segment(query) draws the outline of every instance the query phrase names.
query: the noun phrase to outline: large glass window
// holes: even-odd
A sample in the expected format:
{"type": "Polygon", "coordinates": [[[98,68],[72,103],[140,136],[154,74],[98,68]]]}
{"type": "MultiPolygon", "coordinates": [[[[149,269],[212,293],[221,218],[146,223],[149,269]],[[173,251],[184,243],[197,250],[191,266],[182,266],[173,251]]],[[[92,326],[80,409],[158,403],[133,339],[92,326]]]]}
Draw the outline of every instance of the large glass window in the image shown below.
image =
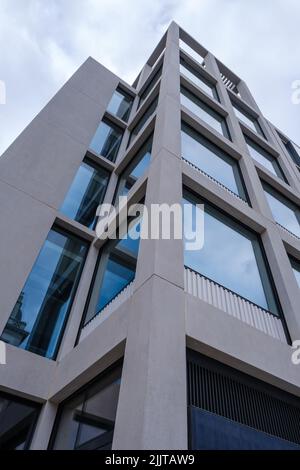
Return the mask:
{"type": "Polygon", "coordinates": [[[245,138],[248,148],[250,154],[252,158],[258,162],[275,175],[285,181],[285,178],[276,158],[271,155],[260,146],[252,140],[245,136],[245,138]]]}
{"type": "Polygon", "coordinates": [[[5,342],[51,359],[55,358],[60,341],[79,279],[88,247],[87,243],[76,237],[63,232],[58,229],[52,229],[49,234],[43,246],[9,318],[1,337],[5,342]]]}
{"type": "Polygon", "coordinates": [[[146,142],[140,149],[137,154],[133,159],[133,160],[122,174],[119,181],[117,193],[116,197],[125,196],[133,186],[138,179],[143,176],[148,167],[150,163],[151,156],[152,142],[152,136],[146,142]]]}
{"type": "MultiPolygon", "coordinates": [[[[204,244],[201,250],[193,251],[185,249],[185,265],[195,271],[210,279],[261,307],[273,313],[278,315],[278,308],[260,243],[257,235],[205,202],[204,211],[204,244]]],[[[192,205],[192,220],[185,219],[185,223],[194,223],[197,208],[195,204],[200,202],[193,196],[186,192],[183,203],[192,205]]]]}
{"type": "Polygon", "coordinates": [[[191,47],[182,40],[180,39],[179,43],[180,49],[181,49],[188,54],[196,61],[200,64],[200,65],[205,66],[205,62],[203,57],[191,47]]]}
{"type": "Polygon", "coordinates": [[[104,198],[109,178],[109,172],[99,167],[97,167],[91,162],[84,160],[77,172],[72,184],[67,194],[60,211],[69,217],[90,228],[94,228],[96,217],[96,212],[98,205],[102,203],[104,198]]]}
{"type": "Polygon", "coordinates": [[[140,95],[139,106],[144,102],[149,95],[160,78],[161,76],[162,70],[162,66],[160,66],[150,79],[140,95]]]}
{"type": "Polygon", "coordinates": [[[143,127],[152,114],[155,112],[158,102],[158,97],[156,97],[147,108],[142,116],[132,130],[130,134],[128,145],[129,146],[134,139],[140,132],[143,127]]]}
{"type": "Polygon", "coordinates": [[[291,257],[290,256],[290,260],[292,268],[298,284],[298,285],[300,289],[300,262],[297,260],[291,257]]]}
{"type": "Polygon", "coordinates": [[[225,186],[233,192],[246,200],[246,196],[244,190],[240,172],[237,161],[228,155],[218,147],[183,123],[181,133],[181,146],[183,158],[189,161],[195,166],[225,186]]]}
{"type": "Polygon", "coordinates": [[[122,367],[118,366],[111,371],[104,374],[81,392],[77,393],[71,398],[65,401],[60,407],[54,429],[54,435],[51,440],[50,447],[55,450],[106,450],[111,449],[119,395],[122,367]]]}
{"type": "Polygon", "coordinates": [[[241,108],[235,103],[233,103],[233,108],[236,115],[239,120],[244,124],[250,128],[255,132],[259,134],[263,137],[264,137],[264,135],[260,125],[258,121],[253,117],[241,108]]]}
{"type": "Polygon", "coordinates": [[[211,108],[184,87],[181,87],[181,104],[187,108],[206,123],[225,136],[229,138],[229,133],[225,118],[211,108]]]}
{"type": "Polygon", "coordinates": [[[106,120],[103,120],[100,124],[91,142],[90,147],[91,150],[113,162],[116,160],[116,159],[121,142],[123,134],[122,130],[117,126],[113,124],[106,120]]]}
{"type": "Polygon", "coordinates": [[[129,229],[125,237],[119,240],[109,242],[100,255],[99,260],[90,294],[83,324],[87,323],[94,317],[102,311],[104,307],[110,303],[126,286],[132,282],[135,276],[136,267],[139,245],[140,218],[130,222],[129,229]]]}
{"type": "Polygon", "coordinates": [[[29,447],[39,413],[40,406],[30,401],[25,400],[0,392],[0,450],[27,450],[29,447]]]}
{"type": "Polygon", "coordinates": [[[212,97],[218,100],[218,96],[217,91],[214,85],[212,84],[206,79],[190,65],[189,64],[185,59],[181,58],[180,61],[180,73],[189,79],[196,85],[198,86],[204,91],[212,97]]]}
{"type": "Polygon", "coordinates": [[[130,112],[132,106],[133,98],[122,90],[121,89],[117,89],[114,93],[108,106],[107,110],[121,119],[127,122],[130,112]]]}
{"type": "Polygon", "coordinates": [[[287,140],[279,134],[279,136],[281,139],[288,153],[294,162],[299,168],[300,166],[300,148],[295,144],[288,140],[287,140]]]}
{"type": "Polygon", "coordinates": [[[300,237],[300,212],[298,207],[293,203],[279,193],[270,186],[264,183],[264,189],[271,211],[276,222],[289,231],[298,237],[300,237]]]}

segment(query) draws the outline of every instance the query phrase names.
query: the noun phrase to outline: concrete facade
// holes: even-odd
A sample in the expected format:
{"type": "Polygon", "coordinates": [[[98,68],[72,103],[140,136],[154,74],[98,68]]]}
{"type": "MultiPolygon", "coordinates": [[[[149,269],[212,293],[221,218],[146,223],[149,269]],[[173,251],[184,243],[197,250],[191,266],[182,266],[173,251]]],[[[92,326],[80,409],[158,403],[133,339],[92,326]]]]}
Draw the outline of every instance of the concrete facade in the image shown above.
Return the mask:
{"type": "Polygon", "coordinates": [[[281,341],[251,325],[230,315],[225,311],[189,293],[185,283],[183,244],[181,240],[141,240],[132,294],[106,316],[74,347],[101,245],[94,232],[60,213],[59,209],[97,129],[115,89],[120,85],[135,97],[128,124],[113,116],[108,116],[125,130],[116,162],[112,163],[100,156],[90,155],[93,160],[112,172],[104,202],[112,202],[120,174],[150,132],[154,130],[151,160],[147,173],[130,190],[129,199],[138,201],[145,196],[145,203],[181,203],[183,185],[212,203],[260,235],[281,304],[287,328],[292,341],[300,338],[300,292],[287,255],[300,259],[300,239],[279,227],[274,220],[264,194],[261,179],[267,182],[300,207],[300,172],[281,143],[275,127],[265,119],[245,83],[193,39],[175,23],[172,23],[132,87],[91,58],[87,60],[7,150],[0,160],[0,214],[1,222],[0,265],[0,326],[3,330],[40,250],[54,223],[80,236],[91,243],[56,362],[12,346],[7,345],[7,365],[0,367],[0,390],[41,403],[42,408],[31,444],[31,449],[47,449],[58,405],[64,400],[122,357],[124,361],[113,443],[113,449],[188,449],[188,435],[186,383],[186,348],[190,348],[300,397],[300,367],[291,363],[292,348],[288,341],[281,341]],[[246,204],[181,158],[180,126],[183,119],[238,161],[251,204],[246,204]],[[248,128],[243,130],[279,160],[287,181],[280,180],[253,159],[248,152],[242,130],[232,106],[232,100],[237,101],[257,119],[266,137],[253,136],[248,128]],[[220,100],[219,104],[179,74],[180,52],[193,64],[193,59],[180,50],[180,40],[184,41],[204,58],[205,66],[202,71],[215,84],[220,100]],[[207,103],[225,117],[232,140],[228,140],[180,104],[180,83],[190,88],[207,103]],[[126,147],[131,130],[159,89],[158,107],[134,140],[126,147]],[[161,63],[162,69],[161,77],[142,105],[137,109],[140,94],[161,63]],[[237,91],[230,89],[227,83],[234,83],[237,91]],[[220,73],[230,79],[226,84],[220,73]]]}

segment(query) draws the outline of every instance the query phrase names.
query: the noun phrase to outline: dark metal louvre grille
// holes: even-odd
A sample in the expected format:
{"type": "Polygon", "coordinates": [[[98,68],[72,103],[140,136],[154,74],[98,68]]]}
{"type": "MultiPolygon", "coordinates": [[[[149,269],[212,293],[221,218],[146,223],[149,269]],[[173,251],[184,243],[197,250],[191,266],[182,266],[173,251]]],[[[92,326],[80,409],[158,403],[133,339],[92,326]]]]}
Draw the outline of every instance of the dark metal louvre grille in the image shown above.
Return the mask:
{"type": "Polygon", "coordinates": [[[211,412],[256,429],[281,438],[300,444],[300,407],[277,398],[268,393],[244,383],[231,376],[212,369],[189,359],[187,367],[188,379],[188,405],[197,407],[211,412]]]}

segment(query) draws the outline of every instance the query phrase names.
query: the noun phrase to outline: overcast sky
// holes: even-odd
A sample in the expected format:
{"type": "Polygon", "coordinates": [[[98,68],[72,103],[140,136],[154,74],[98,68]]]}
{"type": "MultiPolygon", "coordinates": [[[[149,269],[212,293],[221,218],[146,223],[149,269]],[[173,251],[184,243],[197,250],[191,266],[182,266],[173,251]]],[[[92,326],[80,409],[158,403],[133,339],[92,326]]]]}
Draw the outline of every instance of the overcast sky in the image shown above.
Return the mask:
{"type": "Polygon", "coordinates": [[[5,81],[7,93],[5,106],[0,104],[0,155],[6,148],[88,56],[92,56],[128,82],[132,82],[164,32],[171,20],[175,20],[179,24],[237,74],[246,81],[265,115],[295,141],[300,143],[300,106],[292,103],[292,82],[300,79],[300,0],[89,0],[0,0],[0,80],[5,81]]]}

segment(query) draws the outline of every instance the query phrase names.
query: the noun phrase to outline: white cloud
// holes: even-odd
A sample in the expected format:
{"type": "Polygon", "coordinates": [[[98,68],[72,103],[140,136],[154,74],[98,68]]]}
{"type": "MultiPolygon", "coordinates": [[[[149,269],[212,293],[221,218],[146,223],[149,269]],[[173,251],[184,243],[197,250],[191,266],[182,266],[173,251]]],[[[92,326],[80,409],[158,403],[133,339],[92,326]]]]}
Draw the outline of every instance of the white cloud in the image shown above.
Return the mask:
{"type": "Polygon", "coordinates": [[[0,107],[0,153],[3,151],[72,73],[90,55],[129,82],[133,80],[161,37],[170,21],[174,19],[193,36],[246,81],[266,116],[285,131],[295,140],[300,142],[299,129],[300,107],[292,104],[292,82],[300,78],[299,61],[299,27],[300,5],[299,0],[253,0],[249,2],[242,0],[132,0],[53,0],[49,2],[41,0],[0,0],[0,40],[1,48],[0,79],[6,82],[7,104],[0,107]]]}

